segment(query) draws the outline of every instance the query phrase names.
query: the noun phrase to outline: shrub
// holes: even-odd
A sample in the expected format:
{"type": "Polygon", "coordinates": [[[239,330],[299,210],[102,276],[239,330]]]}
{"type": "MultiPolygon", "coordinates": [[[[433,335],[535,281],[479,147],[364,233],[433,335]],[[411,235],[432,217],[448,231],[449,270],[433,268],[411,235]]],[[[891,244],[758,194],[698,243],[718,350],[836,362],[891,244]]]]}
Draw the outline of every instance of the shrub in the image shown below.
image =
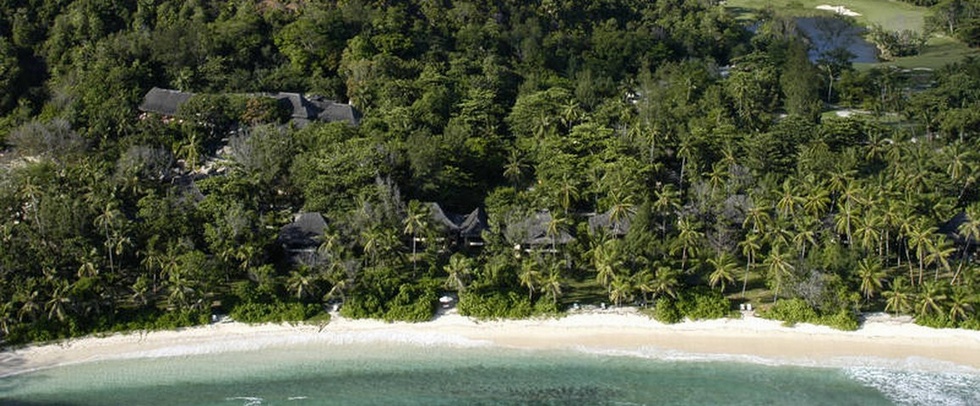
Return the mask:
{"type": "Polygon", "coordinates": [[[786,326],[790,326],[800,323],[807,323],[825,325],[840,330],[852,331],[859,329],[859,324],[855,313],[847,309],[840,309],[834,314],[821,315],[812,307],[803,300],[798,298],[779,301],[767,310],[761,313],[761,317],[769,319],[782,320],[786,326]]]}
{"type": "Polygon", "coordinates": [[[263,323],[298,322],[306,320],[322,312],[316,305],[293,302],[275,302],[267,303],[245,302],[237,305],[232,309],[230,315],[234,320],[246,323],[263,323]]]}
{"type": "Polygon", "coordinates": [[[533,314],[532,305],[526,296],[512,291],[508,292],[493,291],[484,293],[473,290],[462,292],[457,307],[460,314],[466,316],[484,320],[527,318],[533,314]]]}
{"type": "Polygon", "coordinates": [[[677,308],[681,316],[692,320],[715,319],[726,317],[731,312],[731,302],[720,293],[703,287],[684,292],[681,294],[677,304],[677,308]]]}
{"type": "Polygon", "coordinates": [[[956,326],[945,314],[939,313],[933,313],[929,314],[918,314],[915,318],[915,323],[919,325],[935,328],[951,328],[956,326]]]}
{"type": "Polygon", "coordinates": [[[826,325],[839,330],[848,331],[853,331],[859,329],[859,323],[854,312],[842,309],[835,314],[824,316],[819,319],[818,324],[826,325]]]}
{"type": "Polygon", "coordinates": [[[555,301],[545,298],[540,298],[534,303],[533,313],[536,315],[558,315],[559,311],[557,303],[555,301]]]}
{"type": "Polygon", "coordinates": [[[434,292],[411,285],[405,285],[401,286],[397,295],[388,304],[388,309],[384,314],[383,319],[388,322],[397,321],[422,322],[431,320],[434,315],[436,296],[434,292]]]}
{"type": "Polygon", "coordinates": [[[657,300],[652,312],[647,310],[647,314],[651,316],[656,320],[668,324],[672,324],[677,323],[683,320],[683,316],[672,299],[662,298],[657,300]]]}
{"type": "Polygon", "coordinates": [[[875,25],[871,27],[870,35],[870,39],[874,42],[881,53],[880,57],[884,60],[889,60],[899,57],[918,55],[928,39],[928,35],[923,33],[919,33],[913,30],[890,31],[883,29],[881,26],[875,25]]]}
{"type": "Polygon", "coordinates": [[[794,299],[784,300],[777,302],[767,310],[762,312],[760,316],[764,318],[784,321],[785,326],[791,326],[803,322],[810,322],[818,319],[817,312],[803,300],[795,297],[794,299]]]}

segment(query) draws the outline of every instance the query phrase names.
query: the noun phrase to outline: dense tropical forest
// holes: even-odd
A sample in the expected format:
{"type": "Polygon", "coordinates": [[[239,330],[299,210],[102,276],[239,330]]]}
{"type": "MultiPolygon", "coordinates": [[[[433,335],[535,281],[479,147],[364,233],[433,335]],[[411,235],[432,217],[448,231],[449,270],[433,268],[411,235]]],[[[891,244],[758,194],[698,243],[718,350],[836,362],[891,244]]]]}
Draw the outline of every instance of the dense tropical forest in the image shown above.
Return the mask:
{"type": "MultiPolygon", "coordinates": [[[[933,71],[878,64],[855,67],[844,47],[814,55],[791,17],[763,9],[747,22],[712,0],[511,1],[507,0],[308,1],[122,0],[1,0],[0,27],[0,336],[6,345],[107,331],[183,326],[208,322],[212,314],[229,314],[238,321],[325,320],[327,304],[341,303],[342,316],[418,321],[431,319],[443,294],[456,295],[460,313],[486,319],[559,313],[576,304],[640,305],[660,320],[722,316],[749,302],[771,317],[855,328],[862,310],[908,314],[927,326],[978,328],[980,197],[976,184],[980,166],[980,61],[967,58],[933,71]],[[362,113],[358,124],[320,121],[301,126],[261,92],[297,92],[351,104],[362,113]],[[281,236],[297,213],[319,213],[323,220],[313,248],[298,260],[281,236]],[[154,86],[195,93],[171,118],[139,111],[144,95],[154,86]],[[482,234],[463,236],[459,215],[470,212],[482,234]]],[[[936,35],[953,35],[975,45],[980,19],[975,1],[945,1],[933,6],[936,35]]],[[[846,17],[824,14],[826,18],[852,25],[846,17]]]]}

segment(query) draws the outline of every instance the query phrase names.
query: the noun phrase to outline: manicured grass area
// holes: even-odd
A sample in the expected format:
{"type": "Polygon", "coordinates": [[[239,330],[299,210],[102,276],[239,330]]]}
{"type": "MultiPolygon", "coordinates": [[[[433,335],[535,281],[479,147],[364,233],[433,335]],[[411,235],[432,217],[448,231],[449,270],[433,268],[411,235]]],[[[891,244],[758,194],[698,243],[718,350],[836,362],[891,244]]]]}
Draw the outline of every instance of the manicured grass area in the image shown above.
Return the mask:
{"type": "Polygon", "coordinates": [[[923,30],[924,20],[929,11],[925,8],[894,0],[728,0],[725,4],[726,8],[730,9],[740,17],[751,18],[755,11],[771,7],[775,10],[798,16],[833,15],[833,12],[815,9],[819,5],[842,6],[861,15],[854,17],[857,22],[864,25],[877,24],[889,30],[913,29],[919,31],[923,30]]]}
{"type": "Polygon", "coordinates": [[[901,58],[885,63],[901,67],[912,68],[924,68],[937,69],[949,63],[959,61],[968,56],[980,57],[980,50],[974,48],[970,48],[963,43],[954,39],[943,36],[934,36],[927,43],[922,54],[914,56],[901,58]]]}
{"type": "MultiPolygon", "coordinates": [[[[724,6],[741,18],[748,20],[754,17],[758,10],[770,7],[777,11],[790,15],[801,16],[832,15],[833,12],[815,9],[817,5],[843,6],[862,15],[853,18],[860,25],[878,24],[889,30],[913,29],[919,31],[923,30],[925,17],[929,14],[929,9],[894,0],[728,0],[724,6]]],[[[920,55],[871,64],[856,64],[857,69],[869,69],[877,66],[892,65],[904,68],[923,68],[936,69],[949,63],[958,61],[968,56],[980,56],[980,50],[970,48],[961,42],[945,36],[933,36],[927,43],[920,55]]]]}

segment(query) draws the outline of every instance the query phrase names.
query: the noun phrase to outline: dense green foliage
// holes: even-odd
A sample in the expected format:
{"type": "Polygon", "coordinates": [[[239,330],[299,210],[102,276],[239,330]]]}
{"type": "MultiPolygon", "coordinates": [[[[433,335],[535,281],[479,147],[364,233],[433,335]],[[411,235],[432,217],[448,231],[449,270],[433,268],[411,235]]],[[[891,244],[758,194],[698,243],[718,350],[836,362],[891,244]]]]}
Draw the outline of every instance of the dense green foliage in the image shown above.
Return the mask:
{"type": "Polygon", "coordinates": [[[909,314],[929,325],[976,327],[980,268],[974,260],[980,231],[980,199],[975,182],[980,165],[980,62],[970,59],[933,72],[880,68],[858,73],[841,49],[813,58],[790,19],[763,13],[753,33],[714,2],[603,0],[576,2],[403,1],[13,0],[0,3],[0,331],[6,343],[43,340],[117,329],[202,323],[215,311],[248,321],[305,319],[339,301],[343,316],[418,321],[431,319],[441,294],[457,292],[460,312],[484,319],[558,313],[573,303],[655,304],[659,319],[715,317],[728,312],[727,297],[744,295],[761,306],[803,303],[828,323],[845,326],[859,309],[909,314]],[[318,122],[300,128],[265,98],[244,95],[283,91],[317,94],[354,105],[364,114],[359,126],[318,122]],[[329,224],[317,247],[297,262],[278,239],[280,229],[299,211],[320,211],[329,224]],[[490,227],[474,247],[449,234],[426,201],[457,214],[485,207],[490,227]],[[172,120],[140,115],[136,106],[152,86],[196,92],[172,120]],[[857,109],[848,118],[821,114],[832,105],[857,109]],[[589,227],[592,212],[607,214],[606,226],[589,227]],[[962,222],[943,227],[959,212],[962,222]]]}
{"type": "Polygon", "coordinates": [[[670,324],[676,323],[685,319],[696,320],[702,320],[723,318],[732,314],[731,303],[720,292],[711,290],[704,286],[700,286],[680,293],[677,299],[669,298],[658,299],[652,309],[646,309],[645,313],[659,321],[670,324]]]}
{"type": "Polygon", "coordinates": [[[838,310],[836,313],[824,314],[820,314],[803,300],[798,298],[778,302],[766,311],[762,313],[762,317],[772,319],[783,321],[785,325],[792,325],[800,323],[823,324],[841,330],[851,331],[857,329],[859,325],[856,315],[852,312],[845,309],[838,310]]]}

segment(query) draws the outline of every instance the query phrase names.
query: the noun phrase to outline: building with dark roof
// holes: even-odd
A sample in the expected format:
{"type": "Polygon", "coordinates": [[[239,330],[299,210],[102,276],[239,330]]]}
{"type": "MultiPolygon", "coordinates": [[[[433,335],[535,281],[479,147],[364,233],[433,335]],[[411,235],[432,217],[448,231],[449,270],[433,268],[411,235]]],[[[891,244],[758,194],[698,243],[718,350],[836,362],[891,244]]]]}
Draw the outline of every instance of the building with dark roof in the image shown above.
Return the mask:
{"type": "Polygon", "coordinates": [[[143,100],[138,109],[148,113],[153,113],[165,116],[175,116],[180,106],[194,96],[194,93],[184,92],[176,90],[165,89],[154,87],[145,95],[143,100]]]}
{"type": "Polygon", "coordinates": [[[575,240],[574,237],[569,233],[563,229],[559,229],[555,235],[548,232],[549,227],[554,220],[554,218],[548,209],[537,212],[521,221],[509,225],[506,232],[515,243],[517,249],[531,250],[532,249],[542,249],[546,251],[553,250],[556,245],[565,245],[575,240]]]}
{"type": "MultiPolygon", "coordinates": [[[[289,113],[291,122],[300,127],[315,121],[326,122],[346,122],[351,125],[358,125],[361,118],[360,112],[351,105],[337,102],[315,95],[308,98],[301,94],[297,93],[279,92],[281,93],[261,93],[249,94],[245,96],[268,97],[277,100],[278,104],[289,113]]],[[[146,113],[153,113],[168,117],[176,115],[178,108],[196,94],[192,93],[154,87],[145,96],[138,109],[146,113]]]]}
{"type": "Polygon", "coordinates": [[[482,232],[489,230],[488,219],[485,211],[480,208],[476,208],[462,220],[459,226],[459,234],[466,246],[483,246],[483,241],[482,232]]]}
{"type": "MultiPolygon", "coordinates": [[[[438,203],[433,202],[425,203],[429,211],[429,216],[430,226],[437,231],[443,234],[442,241],[448,240],[452,244],[461,244],[466,247],[478,247],[483,245],[482,232],[489,229],[486,214],[484,210],[480,208],[475,209],[467,215],[462,215],[444,211],[438,203]]],[[[417,239],[417,241],[424,241],[424,239],[417,239]]]]}
{"type": "Polygon", "coordinates": [[[322,215],[318,212],[296,213],[293,221],[280,229],[278,240],[289,258],[292,262],[314,266],[317,259],[317,250],[322,240],[327,224],[322,215]]]}
{"type": "Polygon", "coordinates": [[[590,216],[588,220],[589,230],[591,234],[595,235],[603,232],[612,237],[623,237],[629,232],[631,223],[631,216],[627,215],[625,218],[621,218],[614,221],[612,218],[612,212],[611,210],[601,214],[590,216]]]}

